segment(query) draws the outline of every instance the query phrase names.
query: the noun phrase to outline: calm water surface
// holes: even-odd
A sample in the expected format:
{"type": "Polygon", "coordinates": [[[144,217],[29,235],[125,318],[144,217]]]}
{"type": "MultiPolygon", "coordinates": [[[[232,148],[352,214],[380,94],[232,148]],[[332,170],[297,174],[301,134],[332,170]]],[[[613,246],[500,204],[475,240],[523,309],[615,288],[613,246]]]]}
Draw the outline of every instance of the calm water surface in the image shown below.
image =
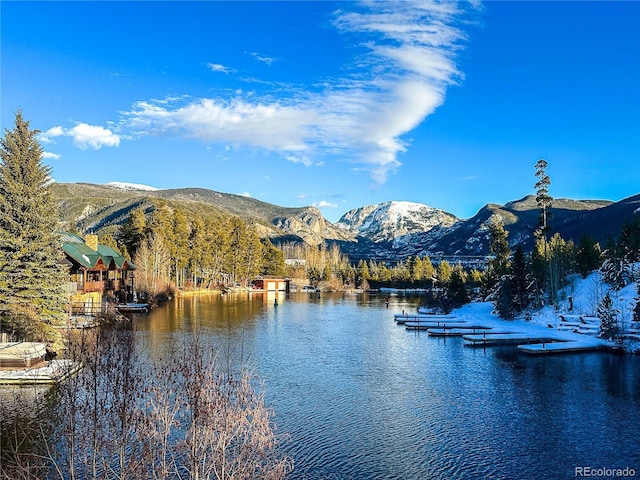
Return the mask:
{"type": "Polygon", "coordinates": [[[440,340],[405,330],[393,322],[393,312],[414,309],[420,298],[392,297],[389,309],[384,307],[384,296],[311,294],[278,295],[279,305],[274,307],[274,293],[185,298],[177,299],[136,320],[144,344],[157,356],[171,346],[176,337],[187,331],[198,331],[232,347],[234,354],[249,357],[264,382],[268,404],[273,408],[278,431],[289,435],[283,446],[295,462],[294,479],[547,479],[576,478],[575,468],[633,468],[640,479],[640,358],[600,353],[585,353],[538,358],[521,355],[512,347],[477,349],[464,347],[461,339],[440,340]]]}

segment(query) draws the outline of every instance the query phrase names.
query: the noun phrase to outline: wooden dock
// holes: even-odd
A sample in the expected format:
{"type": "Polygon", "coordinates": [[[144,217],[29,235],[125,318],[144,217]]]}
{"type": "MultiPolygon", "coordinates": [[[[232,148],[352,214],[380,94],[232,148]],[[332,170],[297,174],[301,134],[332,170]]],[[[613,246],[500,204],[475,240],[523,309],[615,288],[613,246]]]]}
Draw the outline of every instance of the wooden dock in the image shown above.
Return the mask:
{"type": "Polygon", "coordinates": [[[450,320],[458,318],[458,317],[451,315],[418,314],[394,314],[394,320],[399,324],[404,324],[409,321],[409,322],[434,321],[443,321],[450,320]]]}
{"type": "Polygon", "coordinates": [[[521,351],[526,353],[535,355],[559,353],[574,353],[578,352],[603,350],[606,347],[601,343],[587,343],[579,341],[567,341],[563,342],[558,341],[551,343],[546,343],[531,345],[519,345],[517,348],[521,351]]]}
{"type": "Polygon", "coordinates": [[[427,331],[429,336],[436,337],[462,337],[466,346],[477,347],[508,346],[515,346],[523,353],[534,355],[582,352],[604,350],[608,348],[607,342],[595,337],[600,329],[599,319],[582,315],[561,315],[559,325],[556,329],[527,329],[523,331],[508,330],[504,327],[481,324],[479,320],[474,321],[453,315],[437,315],[425,313],[403,313],[393,315],[396,323],[405,325],[406,330],[427,331]],[[584,338],[561,332],[568,331],[584,334],[584,338]]]}
{"type": "Polygon", "coordinates": [[[455,321],[443,322],[423,322],[406,322],[404,327],[408,330],[420,330],[443,329],[447,330],[452,329],[461,329],[466,330],[468,334],[470,330],[472,332],[479,330],[484,331],[492,328],[490,326],[478,324],[473,324],[466,322],[455,321]]]}
{"type": "Polygon", "coordinates": [[[484,347],[506,345],[522,345],[535,344],[550,343],[554,341],[554,339],[548,336],[538,336],[528,333],[512,333],[496,334],[485,333],[481,334],[464,335],[465,345],[477,347],[484,347]]]}
{"type": "Polygon", "coordinates": [[[55,384],[78,372],[81,367],[80,363],[65,359],[49,361],[32,368],[12,369],[8,370],[0,369],[0,385],[22,385],[45,384],[55,384]]]}
{"type": "Polygon", "coordinates": [[[501,334],[512,333],[508,331],[495,331],[490,327],[486,327],[474,328],[473,326],[470,333],[468,326],[467,328],[454,327],[452,328],[432,328],[428,329],[428,335],[431,336],[437,337],[458,336],[462,336],[476,333],[476,330],[481,330],[489,334],[501,334]]]}

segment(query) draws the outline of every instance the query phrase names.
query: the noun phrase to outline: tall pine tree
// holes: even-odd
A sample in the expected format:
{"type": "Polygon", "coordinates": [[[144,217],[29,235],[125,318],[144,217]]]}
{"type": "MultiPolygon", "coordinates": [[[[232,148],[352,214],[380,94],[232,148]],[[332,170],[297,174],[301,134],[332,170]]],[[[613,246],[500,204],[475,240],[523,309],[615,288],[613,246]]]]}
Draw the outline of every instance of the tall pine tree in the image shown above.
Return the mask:
{"type": "Polygon", "coordinates": [[[49,189],[51,169],[41,163],[43,152],[37,140],[38,130],[30,130],[20,111],[16,114],[14,130],[5,130],[5,137],[1,140],[0,189],[0,329],[8,333],[15,332],[20,338],[56,343],[61,338],[53,327],[64,323],[67,298],[63,287],[66,272],[62,262],[62,250],[56,231],[58,224],[57,206],[49,189]]]}
{"type": "Polygon", "coordinates": [[[550,183],[551,183],[550,178],[546,173],[546,169],[548,165],[547,161],[541,158],[535,165],[536,172],[535,175],[538,179],[535,185],[536,193],[536,200],[537,204],[541,210],[539,222],[539,229],[546,241],[550,230],[549,221],[551,217],[551,208],[553,200],[548,191],[550,183]]]}
{"type": "Polygon", "coordinates": [[[619,338],[620,328],[618,320],[618,311],[613,306],[613,302],[608,292],[597,307],[597,315],[600,320],[600,337],[609,340],[618,340],[619,338]]]}

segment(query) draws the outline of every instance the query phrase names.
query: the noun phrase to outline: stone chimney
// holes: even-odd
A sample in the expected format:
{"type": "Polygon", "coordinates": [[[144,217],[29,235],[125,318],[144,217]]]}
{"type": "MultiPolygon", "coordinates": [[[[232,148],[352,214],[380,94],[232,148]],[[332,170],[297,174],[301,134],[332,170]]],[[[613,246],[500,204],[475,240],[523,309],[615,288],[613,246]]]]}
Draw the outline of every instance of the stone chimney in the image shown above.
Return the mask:
{"type": "Polygon", "coordinates": [[[98,249],[98,235],[88,234],[85,237],[85,242],[88,247],[95,251],[99,250],[98,249]]]}

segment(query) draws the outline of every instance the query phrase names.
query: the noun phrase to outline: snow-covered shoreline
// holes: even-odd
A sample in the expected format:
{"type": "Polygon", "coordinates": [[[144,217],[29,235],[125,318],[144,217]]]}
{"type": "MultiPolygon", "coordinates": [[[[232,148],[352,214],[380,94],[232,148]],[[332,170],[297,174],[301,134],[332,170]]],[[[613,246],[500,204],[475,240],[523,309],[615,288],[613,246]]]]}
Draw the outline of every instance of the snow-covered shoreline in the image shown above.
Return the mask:
{"type": "MultiPolygon", "coordinates": [[[[450,313],[462,320],[479,322],[491,326],[497,330],[509,330],[540,337],[551,337],[563,342],[577,342],[581,345],[591,345],[598,344],[611,349],[619,347],[613,342],[599,338],[596,333],[588,334],[559,329],[562,322],[561,315],[579,315],[591,317],[595,317],[597,305],[608,291],[614,301],[614,307],[619,313],[619,320],[624,329],[632,325],[633,315],[633,310],[637,301],[637,284],[633,283],[619,290],[615,291],[605,284],[597,272],[594,272],[585,279],[578,278],[563,293],[562,297],[567,299],[560,303],[559,308],[545,307],[530,314],[530,319],[520,317],[513,320],[505,320],[498,317],[494,312],[494,305],[490,302],[478,302],[466,304],[450,313]],[[572,303],[573,309],[568,311],[572,303]]],[[[640,335],[630,335],[624,341],[622,347],[625,352],[640,354],[640,335]]]]}

